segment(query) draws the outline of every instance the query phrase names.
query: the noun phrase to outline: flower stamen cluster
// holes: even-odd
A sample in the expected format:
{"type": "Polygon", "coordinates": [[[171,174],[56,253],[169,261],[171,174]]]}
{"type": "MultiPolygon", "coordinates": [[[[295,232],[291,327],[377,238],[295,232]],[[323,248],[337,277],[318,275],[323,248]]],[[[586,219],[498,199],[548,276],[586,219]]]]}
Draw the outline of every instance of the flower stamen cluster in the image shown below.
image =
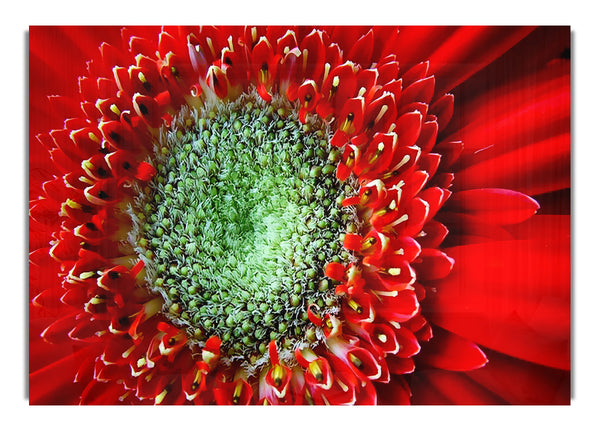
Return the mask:
{"type": "Polygon", "coordinates": [[[240,98],[234,103],[205,107],[200,111],[184,112],[160,135],[155,158],[157,174],[147,187],[149,194],[142,194],[133,213],[141,237],[132,239],[147,267],[150,288],[164,297],[166,314],[176,323],[186,327],[191,341],[204,341],[213,334],[219,337],[228,356],[256,357],[265,353],[270,340],[281,340],[284,347],[307,345],[316,341],[314,325],[308,320],[307,305],[314,304],[330,313],[339,309],[332,282],[323,272],[327,262],[348,262],[352,255],[341,246],[348,225],[355,226],[356,218],[353,208],[341,205],[345,196],[353,191],[350,185],[339,182],[335,175],[335,164],[340,156],[339,151],[329,146],[326,129],[318,122],[302,125],[293,106],[281,100],[267,104],[255,93],[240,98]]]}

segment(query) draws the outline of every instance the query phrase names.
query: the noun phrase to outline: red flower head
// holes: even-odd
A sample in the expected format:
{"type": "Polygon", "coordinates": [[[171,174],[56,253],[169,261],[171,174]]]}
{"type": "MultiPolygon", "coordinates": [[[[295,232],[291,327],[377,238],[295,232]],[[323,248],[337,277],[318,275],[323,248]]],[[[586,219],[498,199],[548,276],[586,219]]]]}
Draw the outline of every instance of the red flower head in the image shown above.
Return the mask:
{"type": "Polygon", "coordinates": [[[32,28],[30,39],[31,114],[30,171],[30,403],[152,404],[565,404],[570,396],[569,202],[570,174],[570,73],[568,28],[480,27],[329,28],[293,27],[32,28]],[[62,74],[81,52],[91,58],[79,77],[62,74]],[[58,89],[65,93],[45,100],[39,96],[58,89]]]}

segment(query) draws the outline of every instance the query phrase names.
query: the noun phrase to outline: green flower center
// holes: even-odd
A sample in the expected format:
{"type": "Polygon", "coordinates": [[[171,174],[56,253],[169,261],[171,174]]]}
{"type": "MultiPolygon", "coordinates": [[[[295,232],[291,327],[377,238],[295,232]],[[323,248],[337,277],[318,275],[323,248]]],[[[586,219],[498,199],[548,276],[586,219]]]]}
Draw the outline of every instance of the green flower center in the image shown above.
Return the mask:
{"type": "Polygon", "coordinates": [[[152,288],[165,298],[170,319],[178,325],[186,327],[193,340],[201,341],[212,335],[221,337],[224,353],[245,358],[264,353],[270,340],[280,340],[284,346],[290,347],[315,342],[315,331],[306,314],[308,305],[313,303],[334,313],[338,308],[331,283],[324,275],[324,266],[331,261],[345,262],[351,258],[341,246],[343,235],[356,218],[355,214],[340,205],[342,199],[353,192],[352,187],[340,183],[334,175],[339,152],[329,146],[326,130],[322,124],[302,125],[294,109],[280,100],[268,105],[252,95],[245,95],[233,103],[219,103],[212,107],[180,115],[171,129],[162,134],[157,154],[157,175],[150,185],[150,193],[140,200],[141,247],[138,251],[149,264],[149,280],[152,288]]]}

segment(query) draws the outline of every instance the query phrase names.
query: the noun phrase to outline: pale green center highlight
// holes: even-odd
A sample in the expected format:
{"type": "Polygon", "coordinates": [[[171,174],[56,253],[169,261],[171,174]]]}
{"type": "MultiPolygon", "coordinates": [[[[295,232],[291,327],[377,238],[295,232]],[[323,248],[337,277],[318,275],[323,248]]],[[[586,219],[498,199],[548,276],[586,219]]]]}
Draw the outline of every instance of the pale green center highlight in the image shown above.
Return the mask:
{"type": "Polygon", "coordinates": [[[330,148],[325,129],[320,125],[306,126],[300,124],[295,110],[283,103],[267,105],[247,94],[232,104],[221,104],[182,116],[176,126],[163,135],[157,157],[157,175],[150,185],[150,192],[140,205],[142,255],[150,264],[153,289],[161,293],[170,307],[167,314],[177,324],[185,326],[192,337],[200,341],[212,335],[220,336],[225,351],[231,356],[249,357],[264,353],[270,340],[278,340],[288,347],[314,341],[314,329],[307,318],[306,309],[310,303],[334,310],[337,305],[332,286],[323,274],[326,263],[333,261],[343,262],[351,258],[341,247],[341,239],[355,215],[340,206],[341,199],[353,191],[335,178],[335,166],[339,158],[337,150],[330,148]]]}

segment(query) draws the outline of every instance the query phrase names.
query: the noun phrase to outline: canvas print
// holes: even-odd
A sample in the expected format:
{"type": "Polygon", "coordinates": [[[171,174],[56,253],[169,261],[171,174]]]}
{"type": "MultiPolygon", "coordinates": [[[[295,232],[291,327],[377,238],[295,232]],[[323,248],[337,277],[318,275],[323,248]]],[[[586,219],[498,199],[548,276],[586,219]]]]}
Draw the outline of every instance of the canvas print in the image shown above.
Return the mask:
{"type": "Polygon", "coordinates": [[[570,27],[341,26],[35,27],[29,29],[29,400],[31,404],[343,405],[364,404],[570,404],[570,121],[570,27]]]}

